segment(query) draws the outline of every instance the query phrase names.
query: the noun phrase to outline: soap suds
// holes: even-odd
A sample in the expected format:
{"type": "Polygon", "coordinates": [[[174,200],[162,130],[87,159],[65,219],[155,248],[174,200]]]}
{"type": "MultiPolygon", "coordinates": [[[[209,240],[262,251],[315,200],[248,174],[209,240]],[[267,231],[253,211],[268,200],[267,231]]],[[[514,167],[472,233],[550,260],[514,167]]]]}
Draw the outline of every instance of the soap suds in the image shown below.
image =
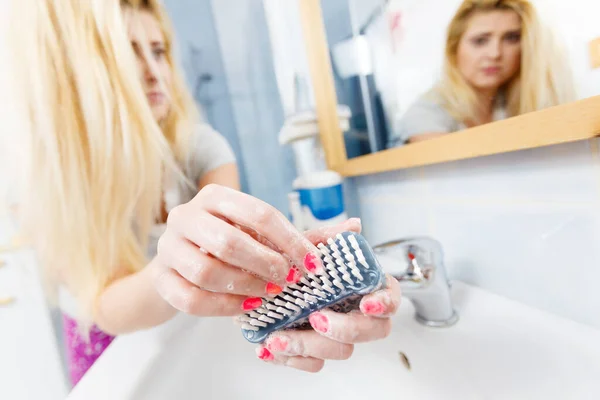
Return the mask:
{"type": "Polygon", "coordinates": [[[269,268],[270,273],[273,279],[277,280],[279,277],[279,273],[277,272],[277,268],[273,265],[272,264],[269,268]]]}
{"type": "Polygon", "coordinates": [[[306,356],[303,342],[299,340],[290,340],[289,344],[288,345],[287,351],[283,353],[289,355],[306,356]]]}

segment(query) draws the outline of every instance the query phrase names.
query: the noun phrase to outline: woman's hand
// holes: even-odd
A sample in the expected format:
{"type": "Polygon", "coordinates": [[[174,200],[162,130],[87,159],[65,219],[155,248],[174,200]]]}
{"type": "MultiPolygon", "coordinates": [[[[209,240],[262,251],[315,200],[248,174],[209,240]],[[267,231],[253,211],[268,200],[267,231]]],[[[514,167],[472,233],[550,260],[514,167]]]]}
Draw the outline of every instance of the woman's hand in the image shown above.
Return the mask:
{"type": "MultiPolygon", "coordinates": [[[[398,281],[387,274],[385,287],[362,298],[359,310],[345,314],[338,313],[328,310],[323,310],[310,315],[309,320],[313,330],[299,331],[292,330],[277,332],[271,335],[267,339],[256,351],[259,358],[267,362],[291,367],[310,372],[317,372],[322,369],[326,360],[346,360],[353,354],[354,344],[382,339],[389,335],[392,325],[391,318],[396,312],[400,302],[400,287],[398,281]]],[[[306,236],[315,244],[326,241],[326,239],[344,231],[360,232],[360,222],[356,220],[349,220],[344,224],[333,227],[307,232],[306,236]]]]}
{"type": "Polygon", "coordinates": [[[167,229],[159,240],[156,266],[153,271],[153,280],[157,291],[172,307],[183,312],[200,316],[234,316],[259,307],[262,302],[261,297],[279,294],[284,285],[297,282],[303,273],[309,272],[319,274],[324,270],[319,256],[320,252],[310,240],[301,233],[275,208],[247,194],[221,186],[212,184],[205,187],[189,202],[172,210],[167,218],[167,229]]]}

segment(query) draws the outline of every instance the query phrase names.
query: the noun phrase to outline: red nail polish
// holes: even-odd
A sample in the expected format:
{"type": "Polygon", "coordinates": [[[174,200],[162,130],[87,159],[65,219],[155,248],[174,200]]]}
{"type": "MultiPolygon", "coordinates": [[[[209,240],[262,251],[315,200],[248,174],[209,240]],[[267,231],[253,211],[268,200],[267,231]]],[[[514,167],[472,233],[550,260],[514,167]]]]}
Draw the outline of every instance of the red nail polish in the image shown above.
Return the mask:
{"type": "Polygon", "coordinates": [[[266,286],[266,290],[267,294],[271,295],[275,295],[280,294],[283,290],[281,287],[271,282],[268,282],[266,286]]]}
{"type": "Polygon", "coordinates": [[[314,274],[318,274],[322,272],[323,268],[323,266],[321,260],[315,255],[311,253],[309,253],[305,256],[304,261],[304,265],[307,271],[314,274]]]}
{"type": "Polygon", "coordinates": [[[249,311],[257,308],[261,306],[262,304],[262,299],[260,298],[255,297],[253,298],[247,298],[242,304],[242,309],[245,311],[249,311]]]}
{"type": "Polygon", "coordinates": [[[267,341],[267,348],[270,350],[274,352],[281,352],[285,351],[288,345],[288,341],[287,340],[280,337],[273,337],[267,341]]]}
{"type": "Polygon", "coordinates": [[[267,349],[263,347],[262,347],[258,349],[257,350],[257,354],[258,358],[262,360],[269,361],[273,360],[274,358],[273,354],[267,349]]]}
{"type": "Polygon", "coordinates": [[[317,312],[312,314],[309,317],[309,321],[312,327],[317,331],[323,333],[327,333],[329,329],[329,322],[327,317],[321,313],[317,312]]]}
{"type": "Polygon", "coordinates": [[[301,278],[301,274],[300,272],[295,265],[290,268],[290,269],[286,278],[286,282],[291,283],[295,283],[299,282],[301,278]]]}
{"type": "Polygon", "coordinates": [[[367,301],[362,305],[362,309],[365,314],[378,315],[384,314],[386,310],[386,307],[381,302],[377,301],[367,301]]]}

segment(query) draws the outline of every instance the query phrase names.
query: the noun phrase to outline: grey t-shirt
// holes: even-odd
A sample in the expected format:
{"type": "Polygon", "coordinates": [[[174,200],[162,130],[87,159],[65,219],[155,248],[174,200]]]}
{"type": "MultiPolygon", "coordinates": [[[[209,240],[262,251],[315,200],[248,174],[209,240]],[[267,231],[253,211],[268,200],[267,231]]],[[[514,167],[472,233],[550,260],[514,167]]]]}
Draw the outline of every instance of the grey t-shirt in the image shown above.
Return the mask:
{"type": "MultiPolygon", "coordinates": [[[[392,134],[388,143],[389,148],[401,146],[406,143],[409,138],[419,135],[429,133],[450,133],[463,130],[468,127],[461,121],[456,120],[443,106],[443,100],[436,90],[432,89],[427,92],[418,98],[416,102],[412,104],[402,116],[398,124],[397,130],[392,134]]],[[[501,120],[506,118],[506,111],[503,105],[503,97],[499,95],[493,114],[493,121],[501,120]]]]}
{"type": "Polygon", "coordinates": [[[392,134],[387,147],[395,147],[403,145],[411,137],[421,134],[436,132],[449,133],[465,129],[465,125],[454,119],[450,114],[443,106],[441,97],[432,89],[418,98],[407,110],[402,116],[397,126],[397,130],[392,134]]]}
{"type": "Polygon", "coordinates": [[[188,179],[194,183],[195,187],[191,188],[183,182],[176,182],[173,176],[165,184],[165,200],[166,210],[169,211],[176,206],[190,201],[197,193],[197,185],[200,179],[208,172],[222,165],[236,162],[235,156],[229,144],[223,136],[207,124],[201,124],[196,127],[190,143],[191,149],[190,159],[185,172],[188,179]]]}

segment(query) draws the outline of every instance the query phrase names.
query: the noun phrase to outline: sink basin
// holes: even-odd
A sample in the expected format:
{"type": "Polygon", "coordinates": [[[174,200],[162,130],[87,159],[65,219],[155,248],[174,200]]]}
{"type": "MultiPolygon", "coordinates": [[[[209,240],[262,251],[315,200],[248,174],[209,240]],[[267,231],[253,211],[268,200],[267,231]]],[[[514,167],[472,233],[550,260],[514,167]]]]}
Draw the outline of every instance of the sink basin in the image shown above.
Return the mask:
{"type": "Polygon", "coordinates": [[[459,282],[453,282],[452,295],[461,320],[451,328],[427,328],[414,321],[412,304],[406,298],[395,320],[393,332],[386,340],[357,346],[353,357],[347,361],[329,361],[319,374],[311,374],[264,363],[255,358],[254,346],[246,342],[230,319],[198,319],[182,316],[173,325],[117,338],[70,395],[68,399],[184,399],[305,400],[312,396],[331,399],[569,399],[600,399],[600,331],[552,315],[459,282]],[[403,362],[400,352],[405,355],[409,363],[403,362]]]}

